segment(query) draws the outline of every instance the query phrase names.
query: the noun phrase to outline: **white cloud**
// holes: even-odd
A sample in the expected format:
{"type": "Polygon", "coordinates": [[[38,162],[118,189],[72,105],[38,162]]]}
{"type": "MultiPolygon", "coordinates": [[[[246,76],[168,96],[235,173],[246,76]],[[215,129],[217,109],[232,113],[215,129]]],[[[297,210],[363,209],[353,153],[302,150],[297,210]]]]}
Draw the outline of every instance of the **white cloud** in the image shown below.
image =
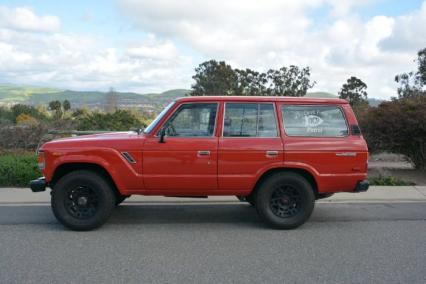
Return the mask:
{"type": "Polygon", "coordinates": [[[165,38],[184,42],[205,59],[213,58],[229,62],[236,67],[248,67],[263,70],[292,64],[312,67],[312,77],[318,83],[315,89],[337,93],[346,79],[353,75],[360,77],[369,87],[369,92],[372,97],[388,98],[396,94],[395,74],[414,68],[412,61],[417,50],[426,46],[425,36],[414,38],[413,33],[426,31],[426,24],[423,24],[424,4],[422,10],[408,15],[411,24],[402,24],[408,20],[403,17],[395,18],[378,15],[366,21],[361,20],[352,10],[355,6],[371,4],[375,0],[359,0],[339,1],[335,0],[293,1],[268,1],[242,0],[238,1],[220,0],[215,1],[129,0],[120,0],[122,11],[133,20],[134,25],[141,30],[159,35],[165,38]],[[382,48],[382,43],[393,38],[394,32],[403,33],[397,30],[402,28],[408,35],[411,46],[410,50],[402,52],[382,48]],[[312,16],[316,10],[325,6],[330,7],[330,13],[319,26],[312,16]]]}
{"type": "Polygon", "coordinates": [[[426,47],[426,2],[423,2],[421,9],[417,11],[396,18],[396,22],[390,36],[382,41],[381,41],[380,45],[384,50],[400,52],[411,52],[416,51],[420,47],[426,47]]]}
{"type": "Polygon", "coordinates": [[[1,82],[42,85],[73,89],[92,89],[105,90],[112,86],[119,90],[137,91],[141,92],[162,91],[189,85],[193,62],[188,58],[179,53],[173,42],[166,40],[157,39],[154,35],[149,35],[145,40],[132,42],[132,44],[120,43],[120,46],[113,46],[106,44],[109,40],[96,36],[64,33],[58,30],[53,29],[54,25],[47,25],[50,21],[51,17],[39,17],[26,8],[9,9],[0,6],[0,13],[13,12],[22,15],[22,11],[30,12],[32,25],[26,24],[19,27],[13,25],[9,19],[0,21],[0,78],[1,82]]]}
{"type": "Polygon", "coordinates": [[[30,8],[24,7],[19,7],[12,9],[5,7],[0,7],[0,26],[11,29],[23,31],[42,32],[57,32],[60,28],[60,23],[59,19],[55,16],[47,15],[49,16],[37,16],[30,8]]]}
{"type": "Polygon", "coordinates": [[[143,92],[162,91],[172,88],[190,88],[195,67],[204,60],[212,59],[225,60],[235,67],[264,70],[293,64],[312,67],[312,79],[318,82],[315,89],[336,93],[349,76],[356,76],[367,82],[370,97],[388,98],[396,94],[396,85],[393,81],[395,74],[415,69],[413,61],[418,50],[426,46],[426,3],[420,10],[396,17],[378,15],[366,20],[359,17],[354,11],[354,6],[367,5],[374,0],[350,1],[326,0],[306,0],[298,1],[272,0],[262,1],[250,0],[182,1],[162,0],[120,0],[120,10],[127,21],[131,21],[135,29],[134,34],[140,33],[140,40],[136,35],[131,39],[112,41],[102,37],[88,34],[73,34],[62,32],[60,20],[55,16],[37,15],[28,7],[8,8],[0,6],[0,80],[14,83],[39,84],[75,89],[107,89],[110,85],[117,89],[143,92]],[[329,12],[319,18],[316,12],[328,6],[329,12]]]}
{"type": "Polygon", "coordinates": [[[179,52],[173,43],[169,40],[163,42],[159,42],[152,33],[148,38],[147,42],[142,45],[138,45],[131,47],[127,48],[126,52],[129,57],[143,59],[166,60],[172,60],[178,56],[179,52]]]}

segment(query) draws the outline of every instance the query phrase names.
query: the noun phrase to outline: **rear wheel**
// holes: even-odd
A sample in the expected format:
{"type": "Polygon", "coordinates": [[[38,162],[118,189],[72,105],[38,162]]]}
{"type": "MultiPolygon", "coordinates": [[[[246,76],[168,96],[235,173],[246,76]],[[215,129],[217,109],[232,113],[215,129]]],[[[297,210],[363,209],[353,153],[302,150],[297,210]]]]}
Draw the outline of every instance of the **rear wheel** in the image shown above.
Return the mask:
{"type": "Polygon", "coordinates": [[[70,173],[61,178],[55,185],[52,191],[51,203],[53,212],[58,221],[67,227],[73,230],[82,231],[92,230],[102,225],[108,219],[111,214],[116,202],[116,197],[110,184],[101,176],[93,172],[84,170],[78,170],[70,173]]]}
{"type": "Polygon", "coordinates": [[[292,229],[298,227],[308,220],[313,210],[315,201],[315,196],[313,192],[312,187],[306,179],[298,174],[289,172],[282,172],[271,176],[261,183],[256,195],[256,207],[260,216],[266,223],[275,228],[282,229],[292,229]]]}

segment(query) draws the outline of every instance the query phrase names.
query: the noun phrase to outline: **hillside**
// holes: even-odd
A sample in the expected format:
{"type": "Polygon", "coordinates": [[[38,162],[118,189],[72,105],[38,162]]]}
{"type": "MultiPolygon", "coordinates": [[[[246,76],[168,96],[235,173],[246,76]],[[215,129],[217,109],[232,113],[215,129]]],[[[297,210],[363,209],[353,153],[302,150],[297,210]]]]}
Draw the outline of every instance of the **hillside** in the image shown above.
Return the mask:
{"type": "MultiPolygon", "coordinates": [[[[64,90],[52,88],[30,86],[0,85],[0,105],[11,105],[19,103],[34,105],[46,104],[53,100],[70,100],[72,107],[80,107],[85,106],[91,108],[97,107],[102,108],[106,105],[108,92],[92,91],[82,91],[64,90]]],[[[154,93],[142,94],[130,92],[115,92],[117,104],[121,107],[128,107],[143,108],[147,110],[158,111],[168,103],[173,100],[179,97],[183,97],[189,94],[190,90],[184,89],[176,89],[158,93],[154,93]]],[[[338,96],[327,92],[310,92],[305,97],[322,98],[334,98],[338,96]]],[[[374,99],[369,99],[370,105],[376,106],[383,100],[374,99]]]]}
{"type": "MultiPolygon", "coordinates": [[[[0,105],[12,105],[18,103],[34,105],[46,104],[53,100],[61,100],[59,101],[70,100],[72,107],[80,107],[84,106],[92,108],[95,107],[103,108],[107,100],[108,92],[92,91],[82,91],[64,90],[52,88],[46,88],[30,86],[0,85],[0,105]]],[[[178,97],[186,96],[190,90],[180,89],[176,89],[160,93],[141,94],[129,92],[115,92],[117,104],[122,107],[129,107],[144,108],[148,110],[157,110],[166,104],[178,97]]]]}

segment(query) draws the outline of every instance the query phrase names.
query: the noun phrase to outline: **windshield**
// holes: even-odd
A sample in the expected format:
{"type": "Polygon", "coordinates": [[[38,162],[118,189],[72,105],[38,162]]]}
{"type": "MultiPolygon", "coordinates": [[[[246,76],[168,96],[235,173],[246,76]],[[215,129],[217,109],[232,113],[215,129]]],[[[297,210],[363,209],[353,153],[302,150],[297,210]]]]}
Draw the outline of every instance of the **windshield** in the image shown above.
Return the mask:
{"type": "Polygon", "coordinates": [[[143,133],[149,134],[155,127],[162,118],[174,104],[176,102],[171,102],[170,104],[166,106],[156,118],[144,129],[143,133]]]}

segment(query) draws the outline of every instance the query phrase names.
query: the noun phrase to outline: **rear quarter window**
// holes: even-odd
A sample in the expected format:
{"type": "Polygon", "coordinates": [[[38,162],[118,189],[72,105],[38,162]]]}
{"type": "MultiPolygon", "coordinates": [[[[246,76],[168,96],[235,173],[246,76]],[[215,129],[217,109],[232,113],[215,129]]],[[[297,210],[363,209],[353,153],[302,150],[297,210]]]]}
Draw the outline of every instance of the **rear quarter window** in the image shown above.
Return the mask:
{"type": "Polygon", "coordinates": [[[325,137],[342,137],[348,135],[348,126],[342,110],[339,106],[327,105],[313,105],[309,106],[289,105],[285,105],[281,108],[285,133],[289,136],[325,137]]]}

